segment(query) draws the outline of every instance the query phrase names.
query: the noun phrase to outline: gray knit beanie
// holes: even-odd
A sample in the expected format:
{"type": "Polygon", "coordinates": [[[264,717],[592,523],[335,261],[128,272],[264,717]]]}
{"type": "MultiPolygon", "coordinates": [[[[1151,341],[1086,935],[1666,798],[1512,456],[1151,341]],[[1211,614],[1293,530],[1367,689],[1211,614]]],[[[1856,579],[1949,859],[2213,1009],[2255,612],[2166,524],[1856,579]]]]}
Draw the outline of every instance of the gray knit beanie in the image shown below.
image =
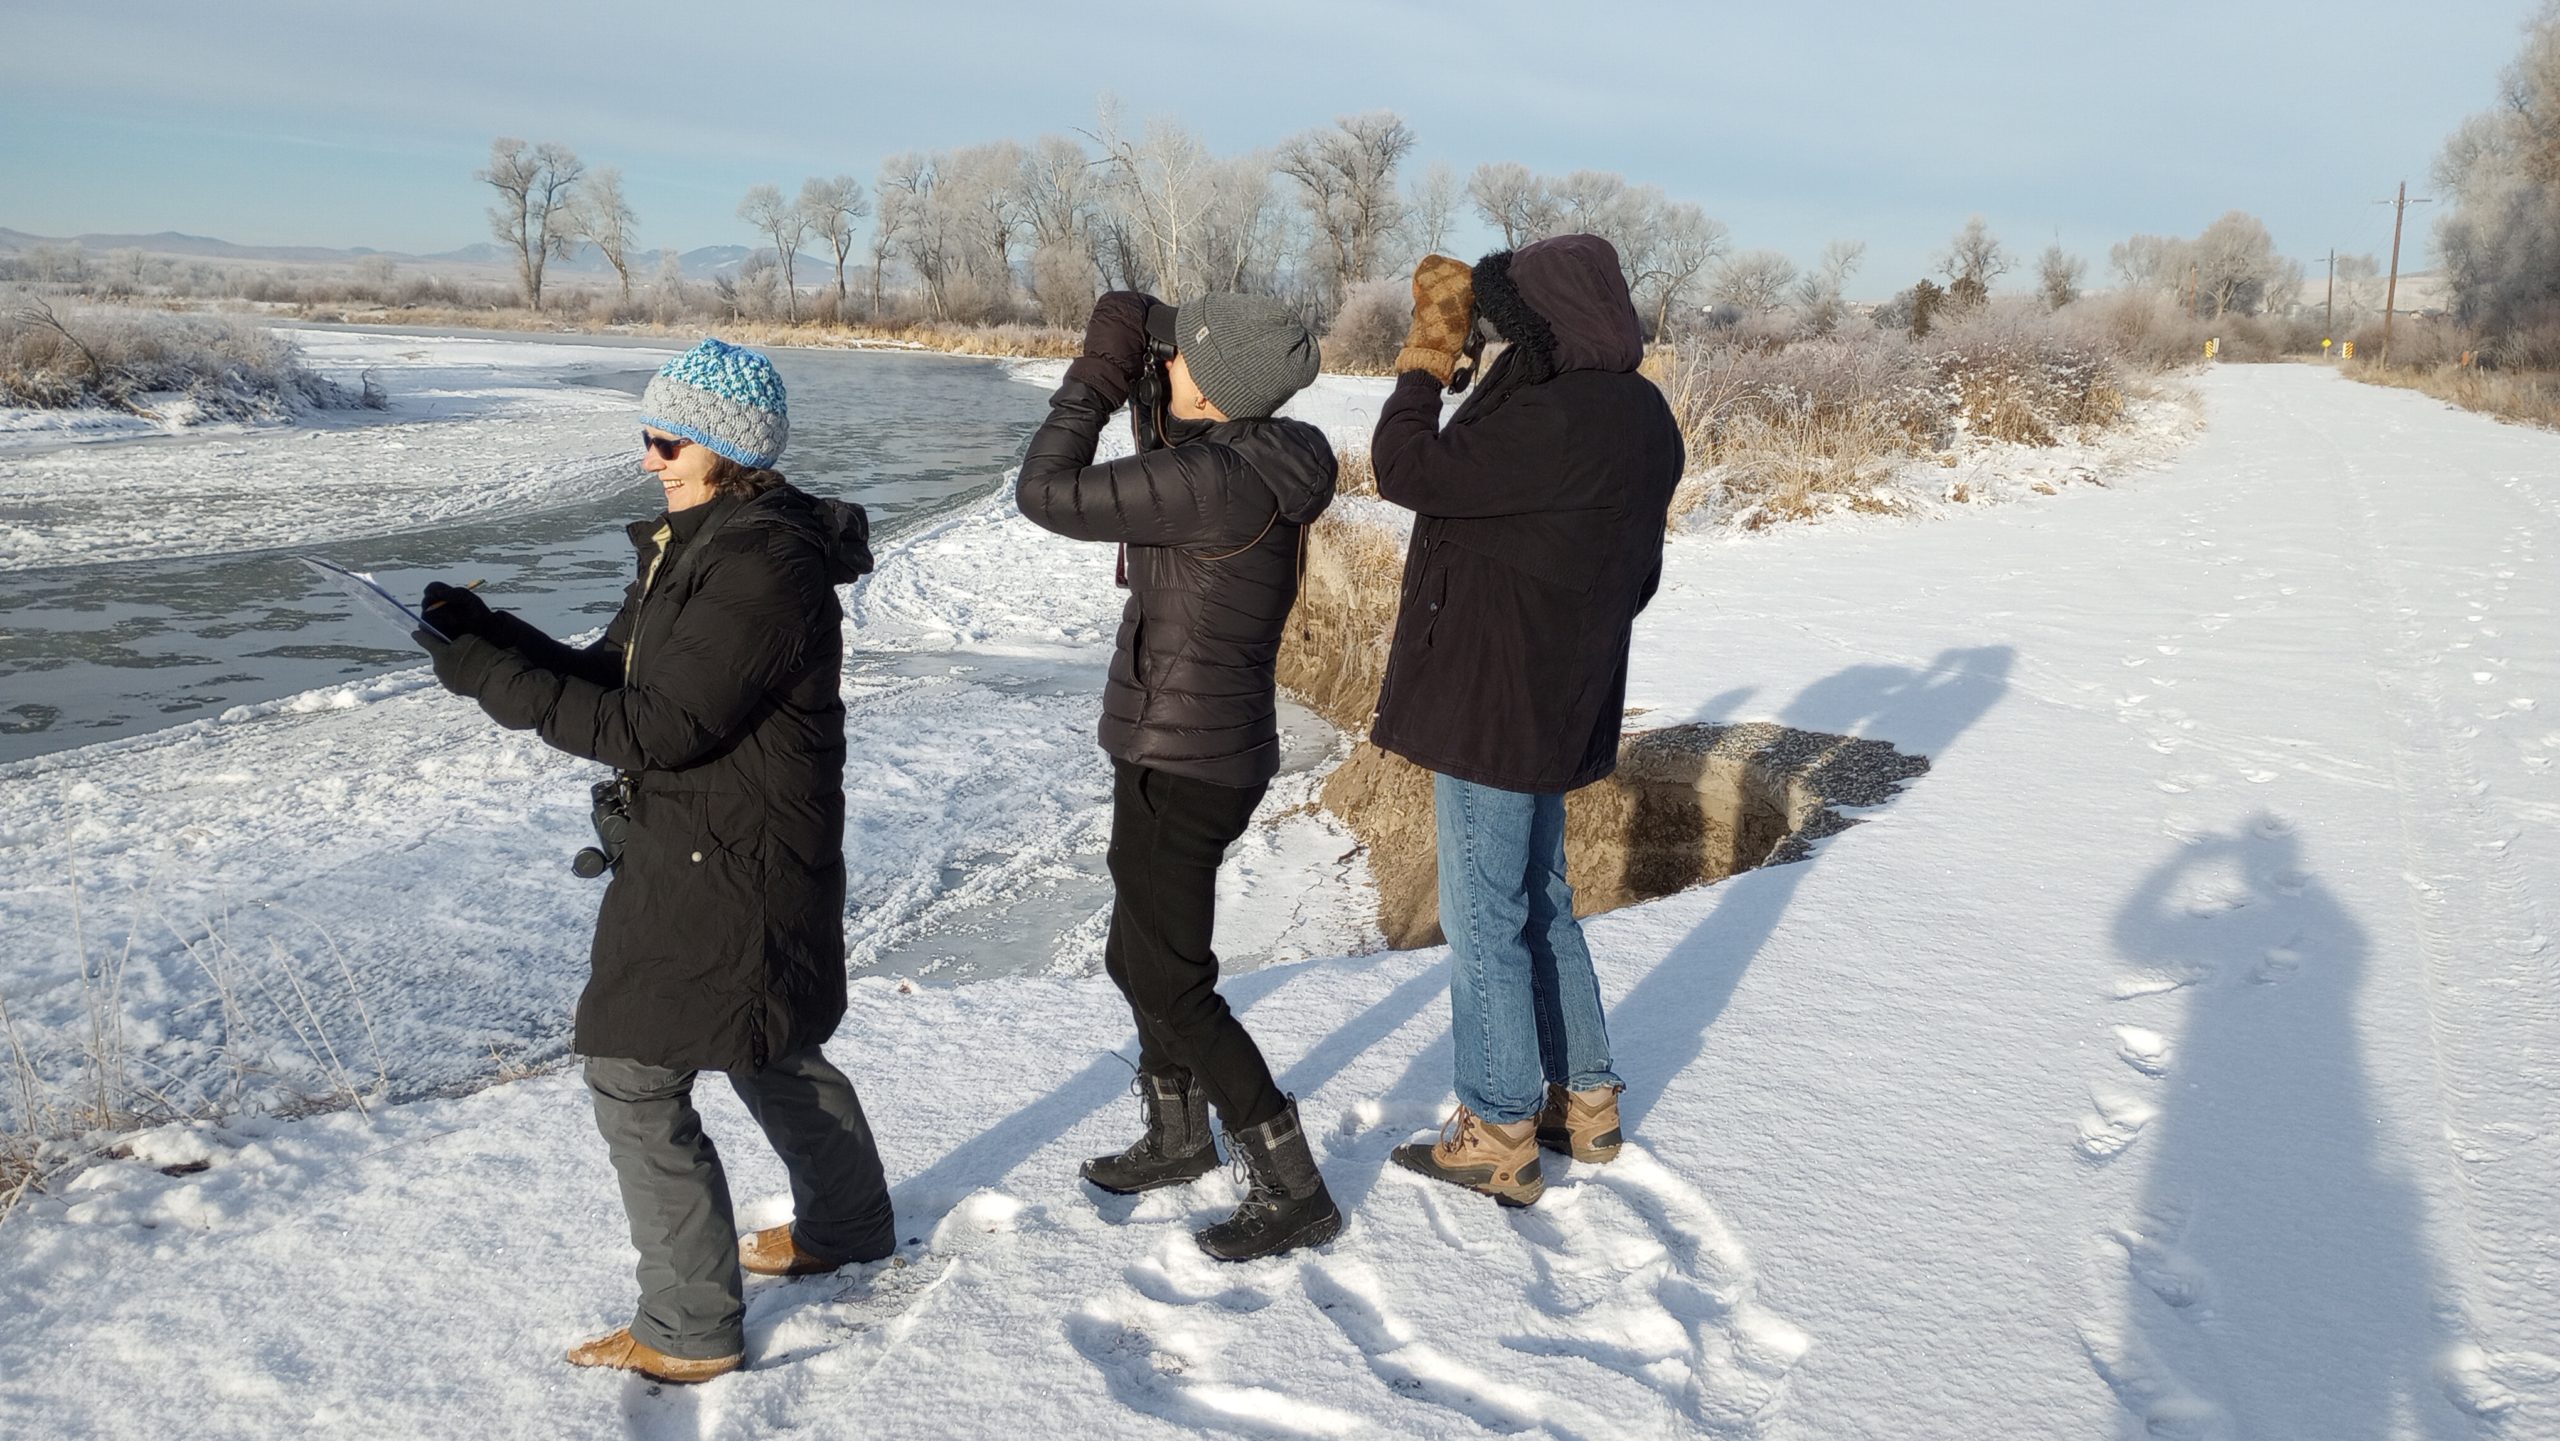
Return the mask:
{"type": "Polygon", "coordinates": [[[1319,343],[1292,309],[1273,298],[1232,293],[1208,293],[1179,304],[1172,318],[1173,341],[1204,397],[1231,419],[1268,417],[1317,376],[1320,360],[1319,343]]]}
{"type": "Polygon", "coordinates": [[[695,441],[741,465],[754,469],[769,469],[778,463],[788,438],[787,398],[782,380],[769,358],[757,352],[711,338],[667,363],[646,385],[641,404],[642,424],[695,441]]]}

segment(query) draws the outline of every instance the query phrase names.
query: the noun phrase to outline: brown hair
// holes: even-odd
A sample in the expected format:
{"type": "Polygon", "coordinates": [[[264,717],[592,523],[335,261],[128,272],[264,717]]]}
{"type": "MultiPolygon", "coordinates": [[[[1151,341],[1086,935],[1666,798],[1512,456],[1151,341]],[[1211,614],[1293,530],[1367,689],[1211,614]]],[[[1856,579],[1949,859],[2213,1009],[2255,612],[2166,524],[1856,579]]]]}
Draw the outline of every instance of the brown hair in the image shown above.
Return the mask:
{"type": "Polygon", "coordinates": [[[713,463],[708,478],[716,496],[751,497],[785,483],[782,473],[769,469],[747,467],[713,451],[713,463]]]}

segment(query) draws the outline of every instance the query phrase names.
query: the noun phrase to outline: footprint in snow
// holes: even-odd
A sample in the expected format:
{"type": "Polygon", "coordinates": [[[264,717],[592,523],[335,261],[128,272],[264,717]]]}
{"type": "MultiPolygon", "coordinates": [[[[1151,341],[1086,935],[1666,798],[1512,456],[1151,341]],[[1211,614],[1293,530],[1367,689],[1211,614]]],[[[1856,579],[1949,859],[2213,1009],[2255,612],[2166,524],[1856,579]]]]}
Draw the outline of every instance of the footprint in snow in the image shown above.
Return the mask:
{"type": "Polygon", "coordinates": [[[2120,1025],[2114,1028],[2117,1044],[2117,1054],[2127,1065],[2144,1075],[2155,1078],[2168,1075],[2172,1049],[2170,1041],[2158,1032],[2138,1026],[2120,1025]]]}
{"type": "Polygon", "coordinates": [[[2158,1108],[2140,1097],[2101,1086],[2092,1091],[2093,1111],[2078,1121],[2075,1149],[2082,1158],[2097,1164],[2111,1161],[2133,1145],[2145,1127],[2158,1116],[2158,1108]]]}
{"type": "Polygon", "coordinates": [[[1097,1299],[1066,1321],[1067,1342],[1098,1371],[1115,1400],[1132,1410],[1192,1431],[1280,1438],[1328,1438],[1371,1431],[1366,1420],[1352,1413],[1228,1376],[1225,1356],[1253,1350],[1245,1337],[1229,1328],[1203,1327],[1194,1314],[1125,1294],[1097,1299]]]}
{"type": "Polygon", "coordinates": [[[2111,1236],[2125,1251],[2129,1276],[2161,1302],[2191,1320],[2204,1320],[2211,1314],[2206,1302],[2209,1288],[2206,1270],[2176,1245],[2184,1229],[2183,1217],[2147,1217],[2141,1226],[2120,1229],[2111,1236]]]}
{"type": "Polygon", "coordinates": [[[2199,983],[2208,978],[2209,972],[2202,967],[2188,967],[2175,970],[2152,970],[2121,978],[2114,983],[2110,992],[2112,998],[2120,1001],[2141,999],[2170,993],[2199,983]]]}

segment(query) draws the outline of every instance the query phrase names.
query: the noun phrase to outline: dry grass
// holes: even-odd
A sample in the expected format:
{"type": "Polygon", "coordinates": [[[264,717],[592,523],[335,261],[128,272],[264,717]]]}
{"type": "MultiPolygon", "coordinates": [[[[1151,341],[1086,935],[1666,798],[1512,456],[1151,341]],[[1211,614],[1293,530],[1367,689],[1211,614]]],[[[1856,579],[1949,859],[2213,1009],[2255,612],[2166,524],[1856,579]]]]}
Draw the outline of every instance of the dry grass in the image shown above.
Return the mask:
{"type": "Polygon", "coordinates": [[[93,948],[73,875],[70,938],[77,964],[83,1025],[78,1040],[31,1047],[0,996],[0,1044],[5,1044],[8,1076],[0,1092],[0,1223],[29,1195],[115,1149],[120,1133],[166,1122],[225,1118],[257,1105],[290,1115],[350,1108],[362,1113],[391,1087],[380,1041],[349,958],[309,915],[277,907],[316,940],[299,958],[273,935],[264,936],[263,956],[242,954],[218,917],[178,919],[149,885],[134,887],[122,940],[93,948]],[[217,1071],[190,1076],[165,1069],[129,1046],[124,1031],[126,971],[140,947],[163,936],[209,981],[220,1019],[217,1071]],[[333,1030],[325,1014],[351,1012],[356,1025],[333,1030]]]}
{"type": "Polygon", "coordinates": [[[2460,407],[2513,422],[2560,429],[2560,373],[2493,370],[2453,363],[2418,369],[2355,364],[2344,367],[2346,375],[2366,383],[2419,391],[2460,407]]]}
{"type": "Polygon", "coordinates": [[[1892,512],[1908,501],[1887,483],[1902,464],[1983,441],[2046,446],[2100,432],[2122,420],[2127,398],[2122,368],[2087,325],[2023,308],[1996,308],[1946,324],[1924,341],[1877,329],[1795,340],[1745,331],[1707,337],[1650,355],[1645,366],[1673,406],[1688,446],[1691,476],[1674,500],[1675,521],[1705,507],[1747,529],[1837,512],[1892,512]]]}
{"type": "Polygon", "coordinates": [[[1278,683],[1333,724],[1346,731],[1365,732],[1375,710],[1400,599],[1405,544],[1398,533],[1350,506],[1337,506],[1308,528],[1306,559],[1298,601],[1287,622],[1277,662],[1278,683]]]}

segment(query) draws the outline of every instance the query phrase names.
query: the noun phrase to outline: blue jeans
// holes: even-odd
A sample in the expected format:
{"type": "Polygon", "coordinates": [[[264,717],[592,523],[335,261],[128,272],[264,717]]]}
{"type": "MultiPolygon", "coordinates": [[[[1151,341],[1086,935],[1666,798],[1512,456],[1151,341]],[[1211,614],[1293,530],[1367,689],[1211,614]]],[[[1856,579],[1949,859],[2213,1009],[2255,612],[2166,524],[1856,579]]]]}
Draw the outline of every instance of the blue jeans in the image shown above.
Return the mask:
{"type": "Polygon", "coordinates": [[[1541,1111],[1548,1081],[1576,1091],[1616,1086],[1598,986],[1566,876],[1564,798],[1558,794],[1524,795],[1435,774],[1440,916],[1453,953],[1452,1021],[1456,1098],[1488,1123],[1510,1125],[1541,1111]]]}

